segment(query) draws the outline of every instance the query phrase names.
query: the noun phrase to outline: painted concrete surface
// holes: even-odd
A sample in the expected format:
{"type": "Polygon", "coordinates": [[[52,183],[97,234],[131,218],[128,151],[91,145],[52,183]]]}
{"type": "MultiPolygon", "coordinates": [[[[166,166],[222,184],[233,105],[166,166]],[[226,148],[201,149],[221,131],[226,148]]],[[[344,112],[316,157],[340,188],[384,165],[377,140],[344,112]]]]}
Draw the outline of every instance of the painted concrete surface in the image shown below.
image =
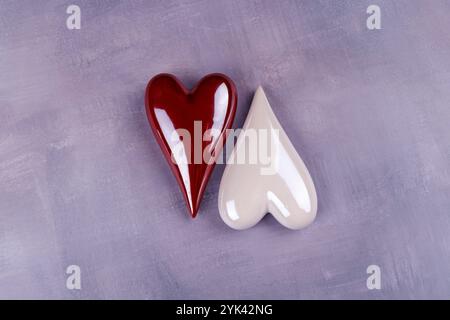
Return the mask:
{"type": "Polygon", "coordinates": [[[376,1],[382,10],[382,29],[371,31],[366,28],[366,8],[375,1],[240,1],[187,0],[183,1],[75,1],[81,8],[81,30],[66,29],[68,1],[0,1],[0,298],[110,298],[175,299],[220,298],[365,299],[396,298],[450,298],[450,40],[450,2],[443,0],[424,1],[418,0],[376,1]],[[182,197],[146,121],[143,99],[146,82],[160,71],[174,73],[190,87],[206,73],[221,72],[231,76],[239,90],[239,104],[234,127],[243,125],[255,88],[262,85],[279,120],[308,167],[317,188],[319,208],[315,222],[305,230],[293,232],[282,227],[270,215],[250,230],[238,232],[227,227],[218,216],[217,197],[223,166],[217,166],[208,187],[197,219],[190,219],[182,197]],[[72,264],[81,266],[82,290],[67,290],[65,269],[72,264]],[[382,271],[382,290],[366,289],[366,267],[376,263],[382,271]]]}

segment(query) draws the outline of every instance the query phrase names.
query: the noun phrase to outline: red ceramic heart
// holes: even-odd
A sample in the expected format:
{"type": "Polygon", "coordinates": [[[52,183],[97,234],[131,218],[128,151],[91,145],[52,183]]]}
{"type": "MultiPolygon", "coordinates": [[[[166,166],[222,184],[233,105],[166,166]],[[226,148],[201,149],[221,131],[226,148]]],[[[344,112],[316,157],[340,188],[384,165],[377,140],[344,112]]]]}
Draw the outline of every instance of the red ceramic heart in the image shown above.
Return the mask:
{"type": "Polygon", "coordinates": [[[192,217],[197,215],[200,203],[208,181],[214,167],[216,159],[225,142],[225,130],[231,128],[234,119],[237,102],[237,95],[235,85],[227,76],[220,74],[211,74],[204,77],[192,91],[188,91],[175,76],[168,74],[159,74],[150,80],[146,90],[145,99],[147,116],[152,129],[167,161],[180,186],[192,217]],[[203,152],[213,150],[214,152],[203,152]]]}

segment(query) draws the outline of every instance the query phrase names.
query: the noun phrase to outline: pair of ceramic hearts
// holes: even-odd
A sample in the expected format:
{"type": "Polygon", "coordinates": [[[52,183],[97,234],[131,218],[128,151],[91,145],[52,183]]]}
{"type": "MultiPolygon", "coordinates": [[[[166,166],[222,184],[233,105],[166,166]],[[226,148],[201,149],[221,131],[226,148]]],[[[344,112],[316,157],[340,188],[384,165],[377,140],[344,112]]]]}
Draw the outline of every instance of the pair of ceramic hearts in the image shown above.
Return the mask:
{"type": "MultiPolygon", "coordinates": [[[[258,87],[246,120],[229,158],[221,181],[219,193],[219,208],[220,214],[225,223],[235,229],[246,229],[258,223],[266,213],[270,213],[283,225],[291,229],[300,229],[310,224],[315,219],[317,208],[317,198],[315,188],[309,172],[273,113],[262,88],[258,87]],[[261,154],[263,136],[269,144],[270,155],[266,157],[268,161],[251,161],[247,150],[256,150],[257,155],[261,154]]],[[[211,74],[204,77],[192,91],[188,91],[177,78],[169,74],[159,74],[149,81],[145,96],[146,111],[152,129],[167,161],[180,186],[192,217],[196,216],[208,181],[232,126],[237,104],[237,92],[234,83],[224,74],[211,74]]]]}

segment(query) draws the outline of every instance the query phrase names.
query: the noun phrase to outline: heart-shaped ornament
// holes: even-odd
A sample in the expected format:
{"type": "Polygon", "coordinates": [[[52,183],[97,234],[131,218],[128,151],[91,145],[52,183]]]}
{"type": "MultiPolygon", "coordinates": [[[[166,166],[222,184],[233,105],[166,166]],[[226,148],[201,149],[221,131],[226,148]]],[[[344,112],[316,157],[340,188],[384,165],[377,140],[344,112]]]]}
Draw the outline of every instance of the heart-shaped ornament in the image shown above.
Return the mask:
{"type": "Polygon", "coordinates": [[[267,213],[271,213],[280,224],[291,229],[300,229],[310,224],[315,218],[317,210],[317,195],[312,179],[304,163],[290,141],[274,114],[264,93],[260,86],[255,93],[249,113],[229,159],[222,178],[219,191],[219,209],[221,217],[228,226],[239,230],[251,227],[258,223],[267,213]]]}
{"type": "Polygon", "coordinates": [[[222,74],[211,74],[204,77],[192,91],[188,91],[175,76],[168,74],[159,74],[150,80],[146,89],[145,100],[147,116],[152,129],[159,144],[182,191],[192,217],[196,216],[206,186],[220,152],[225,141],[225,130],[231,128],[234,119],[237,102],[237,95],[234,83],[226,76],[222,74]]]}

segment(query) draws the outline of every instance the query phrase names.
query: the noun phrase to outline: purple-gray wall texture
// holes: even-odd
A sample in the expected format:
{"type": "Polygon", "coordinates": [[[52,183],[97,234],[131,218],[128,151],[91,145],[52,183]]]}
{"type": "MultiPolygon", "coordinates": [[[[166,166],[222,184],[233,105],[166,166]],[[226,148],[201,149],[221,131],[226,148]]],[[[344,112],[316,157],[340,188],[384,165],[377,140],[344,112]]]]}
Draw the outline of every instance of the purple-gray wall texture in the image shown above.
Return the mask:
{"type": "Polygon", "coordinates": [[[280,1],[204,0],[170,1],[0,1],[0,298],[295,298],[450,298],[450,2],[445,0],[280,1]],[[198,218],[191,220],[176,183],[151,132],[144,111],[143,96],[147,81],[161,71],[175,74],[190,87],[206,73],[222,72],[234,79],[240,95],[235,127],[242,126],[256,86],[263,85],[275,112],[310,171],[317,187],[319,209],[316,221],[307,229],[295,232],[283,228],[269,216],[251,230],[238,232],[227,227],[218,216],[217,196],[223,165],[218,165],[209,183],[198,218]],[[80,265],[82,290],[67,290],[65,269],[72,264],[80,265]],[[66,29],[66,7],[74,3],[81,7],[81,30],[66,29]],[[371,3],[381,6],[382,30],[367,30],[367,8],[371,3]],[[381,266],[381,290],[366,289],[366,267],[372,264],[381,266]]]}

